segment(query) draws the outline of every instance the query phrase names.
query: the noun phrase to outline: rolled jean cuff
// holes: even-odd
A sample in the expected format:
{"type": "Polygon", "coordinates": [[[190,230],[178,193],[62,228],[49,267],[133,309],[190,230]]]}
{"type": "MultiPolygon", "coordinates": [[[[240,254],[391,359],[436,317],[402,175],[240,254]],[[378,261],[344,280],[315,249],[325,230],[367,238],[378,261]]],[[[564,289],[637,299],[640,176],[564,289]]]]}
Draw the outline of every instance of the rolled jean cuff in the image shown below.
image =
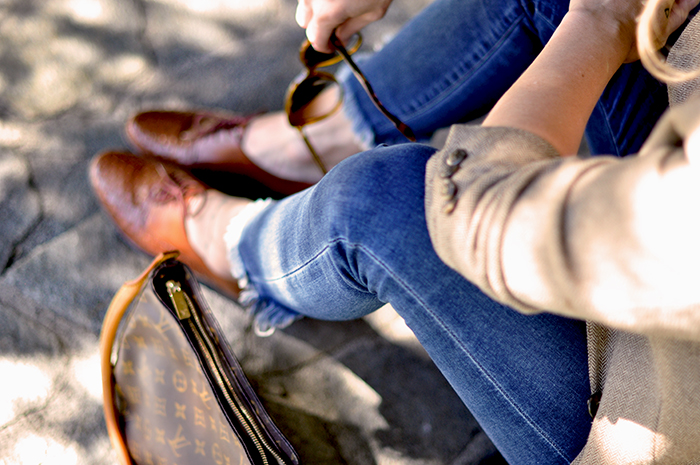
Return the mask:
{"type": "Polygon", "coordinates": [[[302,315],[277,303],[270,299],[260,295],[254,284],[250,282],[241,256],[239,252],[239,245],[246,226],[259,214],[274,202],[272,199],[260,199],[249,204],[240,211],[228,224],[224,238],[227,250],[232,276],[238,281],[238,285],[241,290],[238,301],[249,313],[253,319],[255,333],[260,336],[270,336],[276,328],[284,328],[303,316],[302,315]]]}

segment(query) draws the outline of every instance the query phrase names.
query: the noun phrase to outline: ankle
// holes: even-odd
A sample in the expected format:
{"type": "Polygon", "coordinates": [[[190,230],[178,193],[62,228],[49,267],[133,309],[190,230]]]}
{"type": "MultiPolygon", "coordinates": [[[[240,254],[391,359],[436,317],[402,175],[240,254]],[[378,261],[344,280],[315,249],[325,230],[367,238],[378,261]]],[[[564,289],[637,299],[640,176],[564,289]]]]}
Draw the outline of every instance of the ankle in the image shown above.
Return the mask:
{"type": "Polygon", "coordinates": [[[213,273],[220,277],[227,279],[232,279],[228,257],[228,251],[224,239],[226,229],[232,218],[250,202],[250,200],[231,197],[214,190],[209,190],[203,205],[195,215],[185,218],[185,228],[189,243],[205,264],[213,273]]]}
{"type": "MultiPolygon", "coordinates": [[[[290,126],[285,113],[279,112],[260,116],[249,123],[245,136],[241,142],[241,148],[248,158],[259,167],[280,178],[309,183],[315,183],[321,179],[322,173],[314,161],[297,128],[290,126]]],[[[330,169],[346,158],[360,151],[361,147],[354,135],[350,122],[340,110],[325,119],[305,127],[304,130],[318,153],[326,169],[330,169]]]]}

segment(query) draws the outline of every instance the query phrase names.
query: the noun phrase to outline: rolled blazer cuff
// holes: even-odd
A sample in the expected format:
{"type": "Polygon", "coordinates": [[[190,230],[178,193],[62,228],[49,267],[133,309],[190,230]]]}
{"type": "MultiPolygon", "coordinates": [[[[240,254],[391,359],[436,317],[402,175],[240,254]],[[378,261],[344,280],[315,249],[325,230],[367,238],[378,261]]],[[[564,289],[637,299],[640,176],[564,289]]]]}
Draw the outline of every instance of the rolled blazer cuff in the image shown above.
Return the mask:
{"type": "Polygon", "coordinates": [[[426,178],[426,210],[428,230],[436,252],[446,264],[463,275],[493,299],[526,313],[546,311],[637,333],[700,340],[700,216],[694,206],[700,201],[700,171],[686,157],[681,141],[698,124],[687,124],[687,112],[700,113],[700,105],[690,110],[674,110],[661,121],[640,154],[622,159],[613,157],[561,158],[552,146],[537,136],[523,130],[462,125],[453,127],[443,149],[436,153],[428,163],[426,178]]]}
{"type": "Polygon", "coordinates": [[[436,252],[447,265],[459,272],[492,298],[527,313],[538,312],[543,310],[527,303],[511,293],[503,277],[500,260],[501,239],[509,208],[519,194],[542,169],[546,169],[560,162],[559,153],[544,140],[526,131],[503,127],[484,127],[469,125],[456,125],[451,128],[444,147],[428,161],[426,177],[426,210],[429,233],[436,252]],[[461,158],[459,165],[454,162],[455,158],[461,158]]]}

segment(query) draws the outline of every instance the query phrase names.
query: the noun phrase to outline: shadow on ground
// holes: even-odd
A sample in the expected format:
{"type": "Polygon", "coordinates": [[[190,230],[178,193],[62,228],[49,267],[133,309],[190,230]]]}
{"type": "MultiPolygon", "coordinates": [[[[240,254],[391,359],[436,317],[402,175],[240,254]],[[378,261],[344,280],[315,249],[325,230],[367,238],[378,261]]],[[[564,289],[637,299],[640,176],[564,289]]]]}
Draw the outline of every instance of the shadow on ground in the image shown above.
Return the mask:
{"type": "MultiPolygon", "coordinates": [[[[0,373],[4,381],[0,403],[0,462],[11,464],[100,464],[116,462],[104,426],[96,342],[105,308],[121,283],[138,275],[150,259],[128,245],[100,209],[87,182],[87,167],[93,155],[105,149],[127,147],[121,128],[130,114],[145,108],[219,107],[244,113],[280,109],[286,86],[301,69],[296,53],[304,33],[293,23],[295,0],[7,0],[0,3],[0,255],[0,373]]],[[[367,320],[333,323],[304,320],[264,340],[251,336],[244,311],[212,290],[204,291],[267,406],[307,463],[388,464],[450,464],[503,463],[477,424],[390,308],[367,320]]],[[[386,19],[365,31],[366,49],[376,46],[425,5],[429,0],[397,0],[386,19]]],[[[251,195],[265,195],[240,181],[225,180],[227,186],[251,195]]]]}

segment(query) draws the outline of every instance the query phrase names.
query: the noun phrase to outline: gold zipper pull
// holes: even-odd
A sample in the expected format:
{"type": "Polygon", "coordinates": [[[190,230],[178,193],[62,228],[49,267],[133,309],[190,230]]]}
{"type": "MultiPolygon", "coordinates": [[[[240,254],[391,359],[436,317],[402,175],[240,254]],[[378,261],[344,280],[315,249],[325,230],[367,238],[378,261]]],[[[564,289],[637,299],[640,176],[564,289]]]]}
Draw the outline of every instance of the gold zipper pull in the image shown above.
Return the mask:
{"type": "Polygon", "coordinates": [[[182,290],[180,283],[172,280],[166,281],[166,288],[180,320],[187,319],[191,317],[190,309],[186,297],[182,290]]]}

